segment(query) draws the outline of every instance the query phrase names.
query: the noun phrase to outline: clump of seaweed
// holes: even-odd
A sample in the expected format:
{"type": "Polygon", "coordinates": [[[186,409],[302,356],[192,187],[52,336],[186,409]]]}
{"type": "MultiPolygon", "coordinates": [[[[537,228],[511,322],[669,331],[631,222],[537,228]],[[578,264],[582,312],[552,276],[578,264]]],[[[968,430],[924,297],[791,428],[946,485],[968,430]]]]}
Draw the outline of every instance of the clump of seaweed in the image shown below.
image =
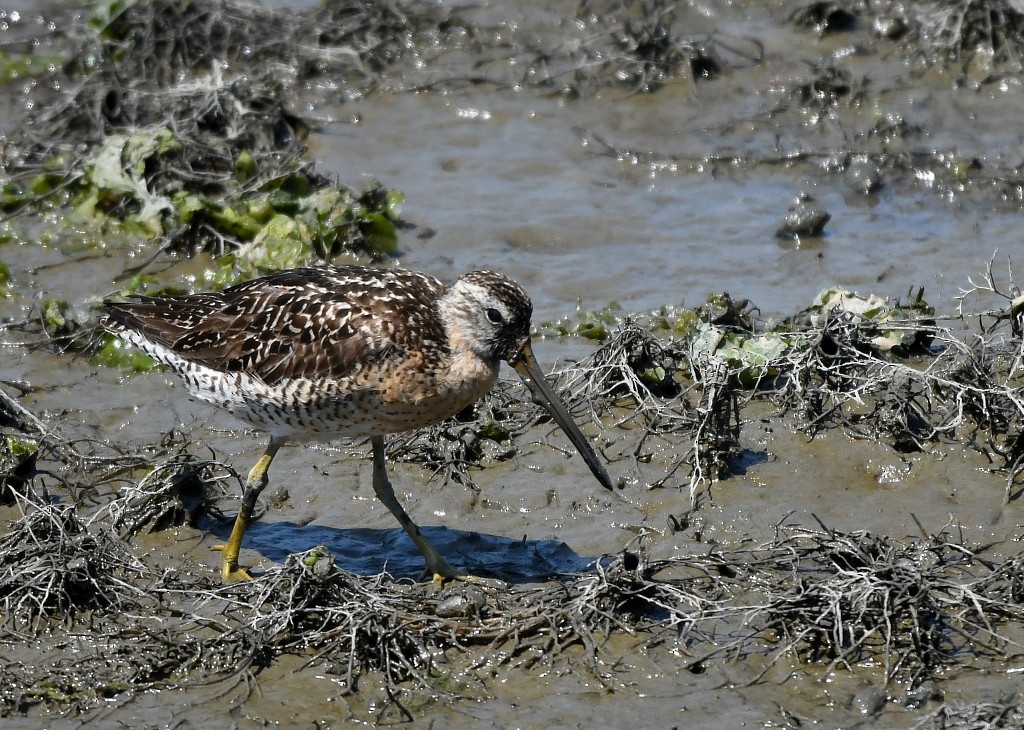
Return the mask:
{"type": "Polygon", "coordinates": [[[427,690],[438,684],[429,678],[440,670],[431,659],[437,651],[454,648],[484,657],[490,666],[529,666],[539,661],[548,662],[571,645],[583,645],[592,663],[602,654],[601,642],[616,631],[647,632],[656,629],[687,637],[714,606],[705,595],[715,579],[698,570],[668,580],[654,577],[667,563],[649,563],[642,554],[624,553],[608,563],[598,562],[592,575],[568,576],[553,584],[512,590],[494,585],[456,586],[433,596],[423,585],[396,582],[384,574],[367,580],[336,567],[328,549],[321,547],[290,558],[284,566],[270,571],[244,590],[250,594],[232,613],[248,634],[256,636],[268,654],[313,650],[312,662],[328,662],[350,691],[355,691],[360,673],[379,671],[393,688],[411,679],[427,690]]]}
{"type": "Polygon", "coordinates": [[[971,64],[979,64],[988,71],[1002,66],[1020,70],[1024,60],[1024,10],[1012,0],[953,0],[946,2],[928,2],[908,3],[895,0],[812,0],[802,4],[791,13],[790,20],[795,26],[810,28],[820,35],[853,31],[863,22],[871,27],[876,35],[895,42],[908,57],[927,66],[954,67],[966,72],[971,64]]]}
{"type": "Polygon", "coordinates": [[[285,653],[303,655],[353,693],[364,676],[379,676],[401,712],[401,695],[442,691],[454,697],[470,695],[499,668],[552,666],[569,647],[580,647],[596,680],[614,685],[608,638],[626,632],[649,649],[665,644],[685,647],[695,673],[717,658],[763,652],[774,662],[786,656],[851,672],[870,663],[882,669],[886,679],[918,686],[965,656],[1000,657],[1020,649],[1002,636],[1001,624],[1021,621],[1020,603],[1000,590],[1019,565],[982,558],[983,550],[939,535],[919,540],[895,541],[878,535],[779,526],[778,538],[755,548],[718,547],[705,554],[653,561],[641,547],[596,562],[593,570],[538,586],[457,585],[440,592],[386,575],[362,577],[339,568],[325,546],[301,553],[245,584],[214,587],[183,574],[168,574],[148,585],[146,599],[135,593],[112,612],[98,605],[93,612],[93,647],[84,647],[75,665],[15,666],[0,685],[6,715],[42,702],[59,707],[93,707],[102,697],[81,687],[105,688],[106,697],[168,685],[186,674],[194,684],[244,677],[285,653]],[[463,657],[459,670],[435,660],[441,654],[463,657]],[[102,664],[102,655],[118,655],[119,662],[102,664]]]}
{"type": "Polygon", "coordinates": [[[777,379],[770,395],[784,412],[792,410],[802,416],[802,428],[812,435],[826,428],[839,427],[854,436],[884,440],[900,451],[921,451],[940,440],[963,440],[984,452],[1000,457],[1011,481],[1020,471],[1019,432],[1024,414],[1024,402],[1019,393],[1021,339],[1014,331],[1017,294],[1010,270],[1010,282],[1001,288],[989,264],[984,281],[963,291],[959,314],[946,317],[945,321],[965,321],[967,301],[986,295],[1002,296],[1006,306],[972,315],[990,324],[979,334],[962,337],[917,298],[887,310],[875,307],[863,313],[846,307],[833,307],[821,312],[818,322],[809,330],[797,330],[786,337],[804,336],[807,346],[790,348],[776,365],[785,376],[777,379]]]}
{"type": "Polygon", "coordinates": [[[771,567],[790,578],[772,581],[771,600],[761,617],[765,630],[777,632],[783,644],[806,661],[850,668],[867,660],[880,661],[886,680],[903,679],[914,685],[937,674],[940,668],[953,662],[966,643],[986,652],[1001,640],[987,625],[988,618],[982,604],[989,604],[965,578],[972,556],[970,551],[940,539],[903,545],[881,536],[862,533],[840,534],[826,529],[820,532],[795,529],[771,547],[780,562],[771,567]]]}
{"type": "Polygon", "coordinates": [[[137,483],[130,483],[122,486],[116,499],[107,506],[110,516],[110,526],[124,538],[129,539],[143,531],[154,532],[185,524],[194,526],[201,517],[211,512],[222,517],[214,505],[216,499],[227,491],[225,482],[234,481],[239,487],[242,481],[231,468],[219,462],[201,459],[182,450],[153,465],[152,470],[137,483]]]}
{"type": "Polygon", "coordinates": [[[669,83],[697,83],[716,80],[727,68],[760,63],[763,48],[756,40],[731,38],[715,32],[685,32],[686,21],[678,18],[681,8],[666,0],[642,0],[623,2],[580,0],[572,16],[555,18],[558,33],[536,37],[519,34],[514,24],[489,22],[469,23],[467,11],[447,18],[437,26],[447,31],[445,47],[422,52],[423,69],[406,74],[408,80],[393,80],[388,88],[395,90],[452,89],[474,84],[487,84],[504,88],[534,87],[574,98],[589,96],[609,88],[626,89],[634,93],[655,93],[669,83]]]}
{"type": "Polygon", "coordinates": [[[140,591],[131,582],[145,570],[124,543],[108,530],[94,530],[81,518],[73,505],[47,504],[20,498],[22,517],[10,525],[10,529],[0,540],[0,604],[3,608],[3,627],[7,630],[35,634],[55,618],[69,625],[81,612],[104,609],[118,611],[140,591]]]}
{"type": "Polygon", "coordinates": [[[641,472],[657,451],[662,474],[650,483],[662,486],[682,465],[688,465],[691,506],[695,506],[698,488],[728,475],[731,461],[740,454],[740,410],[750,400],[771,401],[782,415],[794,414],[799,428],[812,436],[836,427],[855,437],[882,441],[901,453],[930,451],[937,442],[962,442],[992,457],[996,469],[1008,474],[1007,501],[1024,471],[1024,440],[1019,437],[1024,419],[1024,402],[1019,391],[1024,370],[1021,340],[1024,301],[1009,272],[1009,283],[999,282],[990,262],[983,279],[964,290],[958,314],[939,317],[918,291],[905,300],[887,300],[834,288],[825,289],[802,314],[768,327],[751,319],[749,305],[746,310],[723,294],[678,320],[685,323],[681,339],[662,340],[628,316],[589,358],[561,369],[568,401],[578,410],[588,411],[595,422],[639,433],[635,446],[618,448],[641,472]],[[1002,303],[997,308],[967,315],[966,301],[983,297],[1002,303]],[[963,336],[952,325],[966,326],[968,316],[981,321],[981,333],[963,336]],[[679,453],[679,436],[686,434],[687,449],[679,453]]]}
{"type": "Polygon", "coordinates": [[[1015,693],[997,701],[968,703],[960,702],[951,704],[945,703],[912,726],[912,730],[979,730],[983,728],[1015,728],[1024,726],[1024,704],[1021,703],[1019,694],[1015,693]]]}
{"type": "Polygon", "coordinates": [[[13,504],[18,496],[27,497],[30,483],[35,474],[38,454],[37,444],[31,440],[10,435],[1,435],[0,440],[0,504],[13,504]]]}
{"type": "Polygon", "coordinates": [[[733,42],[715,34],[687,35],[679,31],[680,24],[676,22],[676,4],[662,0],[646,0],[628,3],[615,2],[605,3],[583,0],[575,11],[578,21],[592,36],[590,42],[578,43],[567,61],[574,70],[566,91],[578,97],[606,85],[624,86],[639,93],[655,92],[669,82],[683,80],[693,83],[715,79],[734,61],[749,64],[760,62],[761,46],[753,41],[733,42]]]}
{"type": "MultiPolygon", "coordinates": [[[[628,317],[618,330],[589,357],[564,369],[562,373],[569,404],[588,410],[594,420],[600,423],[603,414],[612,415],[612,427],[638,430],[641,434],[629,457],[637,466],[650,461],[654,451],[672,453],[670,465],[650,486],[663,486],[684,465],[690,465],[688,483],[691,505],[695,507],[699,487],[728,476],[728,462],[739,453],[740,426],[735,372],[724,360],[712,356],[713,347],[705,350],[674,340],[663,342],[628,317]],[[680,435],[687,435],[685,448],[677,450],[680,435]]],[[[696,314],[706,318],[710,309],[696,314]]]]}
{"type": "Polygon", "coordinates": [[[207,285],[225,286],[259,271],[333,257],[343,251],[364,251],[375,257],[395,250],[398,195],[375,185],[359,194],[317,173],[302,157],[309,123],[295,112],[300,75],[330,73],[341,68],[367,70],[361,60],[391,57],[372,41],[378,13],[396,15],[390,26],[397,34],[402,16],[387,5],[361,4],[329,34],[312,32],[322,20],[312,14],[297,24],[284,21],[282,11],[233,0],[202,4],[152,0],[116,6],[110,16],[94,15],[94,26],[72,26],[69,59],[36,84],[31,114],[0,158],[9,178],[0,197],[0,207],[10,213],[50,206],[72,210],[75,220],[160,238],[163,243],[151,257],[170,251],[209,251],[221,257],[241,251],[242,256],[220,263],[232,271],[215,273],[207,285]],[[336,48],[307,42],[310,34],[339,43],[336,48]]]}
{"type": "MultiPolygon", "coordinates": [[[[98,455],[2,395],[3,482],[21,512],[0,541],[0,638],[10,649],[49,628],[60,638],[40,662],[11,658],[0,677],[0,715],[24,713],[39,705],[83,712],[143,690],[248,678],[287,652],[323,666],[351,693],[370,674],[382,678],[395,708],[409,691],[466,696],[498,668],[552,666],[576,646],[599,681],[614,687],[612,636],[628,633],[643,651],[668,643],[698,672],[712,659],[761,653],[852,671],[869,664],[883,669],[885,681],[918,684],[963,661],[1019,656],[1022,559],[988,557],[985,550],[941,535],[898,541],[868,533],[781,527],[774,539],[754,549],[700,543],[694,555],[654,561],[640,547],[596,561],[592,569],[538,586],[459,586],[437,595],[423,585],[344,572],[323,548],[293,556],[248,584],[223,587],[181,570],[153,575],[122,538],[191,522],[236,474],[218,462],[180,453],[98,455]],[[72,506],[37,496],[37,472],[56,461],[87,476],[72,506]],[[100,487],[117,481],[121,494],[88,517],[100,487]],[[458,658],[471,674],[455,676],[437,657],[458,658]],[[124,476],[151,467],[140,483],[124,476]]],[[[437,50],[430,39],[450,29],[483,46],[485,36],[454,16],[442,20],[388,3],[327,3],[317,16],[283,24],[274,12],[233,2],[121,4],[49,79],[23,135],[3,147],[3,161],[13,176],[0,202],[10,212],[45,200],[164,238],[159,250],[210,251],[223,258],[210,286],[230,283],[237,258],[256,262],[251,270],[288,263],[297,245],[324,259],[369,239],[393,243],[396,198],[377,185],[360,194],[341,189],[300,161],[305,120],[290,97],[301,80],[323,92],[338,78],[342,97],[416,86],[388,73],[404,59],[437,50]],[[251,55],[274,61],[274,70],[232,76],[251,55]]],[[[640,444],[619,454],[638,468],[659,469],[655,486],[687,466],[692,507],[697,487],[724,476],[738,452],[742,409],[753,399],[770,399],[811,435],[830,428],[888,443],[898,451],[927,451],[937,442],[956,440],[984,451],[1007,478],[1007,503],[1016,498],[1024,462],[1022,381],[1024,300],[1012,281],[1003,285],[990,266],[964,293],[959,316],[936,317],[918,296],[896,303],[834,290],[782,327],[756,322],[752,309],[718,296],[687,316],[668,341],[633,320],[584,330],[605,342],[591,357],[560,372],[575,413],[590,413],[610,454],[619,435],[603,422],[631,430],[640,444]],[[995,307],[973,312],[967,303],[975,298],[996,299],[995,307]],[[956,331],[970,318],[981,332],[956,331]]],[[[579,25],[591,44],[485,49],[505,57],[534,52],[525,80],[575,95],[612,85],[646,93],[673,81],[713,78],[731,53],[720,37],[683,36],[673,7],[663,2],[596,4],[581,3],[579,25]]],[[[511,442],[538,423],[535,408],[517,404],[505,385],[471,413],[392,446],[392,452],[460,482],[488,461],[515,457],[511,442]]],[[[1013,62],[1015,3],[953,3],[936,36],[963,58],[976,45],[971,33],[1013,62]],[[978,36],[967,21],[995,24],[978,36]]],[[[841,67],[821,66],[794,92],[801,108],[824,113],[860,91],[841,67]]],[[[39,339],[64,346],[89,328],[68,303],[47,299],[32,314],[39,339]]],[[[1021,706],[1015,699],[933,714],[932,724],[1015,722],[1021,706]]],[[[900,119],[886,117],[863,138],[891,138],[914,131],[900,119]]],[[[756,163],[818,162],[833,152],[799,150],[756,163]]],[[[935,164],[938,154],[870,158],[881,166],[935,164]]],[[[848,4],[816,3],[812,9],[827,22],[848,4]]],[[[697,167],[744,160],[719,154],[690,161],[697,167]]],[[[971,169],[959,158],[944,161],[954,181],[971,169]]],[[[593,147],[621,156],[633,153],[604,143],[593,147]]]]}
{"type": "Polygon", "coordinates": [[[625,632],[643,647],[685,647],[690,671],[699,672],[713,660],[761,652],[773,663],[785,656],[852,672],[870,663],[881,668],[886,679],[918,686],[967,656],[997,659],[1020,650],[1000,627],[1023,618],[1020,556],[1002,560],[984,556],[985,549],[938,535],[899,541],[869,533],[779,526],[775,539],[753,548],[721,544],[691,555],[652,561],[641,544],[595,562],[592,569],[539,585],[457,585],[438,593],[427,586],[380,575],[362,577],[340,568],[324,546],[293,556],[247,583],[222,586],[184,571],[150,572],[116,533],[161,528],[188,517],[181,500],[236,476],[216,463],[172,453],[138,483],[85,521],[74,506],[22,502],[24,515],[0,542],[0,599],[5,610],[0,640],[13,641],[59,622],[70,629],[86,616],[90,627],[72,661],[11,662],[0,683],[0,715],[23,713],[38,705],[86,713],[115,697],[189,681],[193,684],[233,682],[245,688],[248,677],[283,654],[300,654],[354,693],[364,677],[382,680],[393,708],[410,717],[401,700],[419,692],[472,697],[498,669],[554,665],[569,647],[580,647],[596,680],[613,687],[611,637],[625,632]]]}
{"type": "Polygon", "coordinates": [[[566,381],[566,388],[578,398],[584,396],[593,417],[619,406],[627,406],[631,412],[622,417],[648,423],[654,431],[667,432],[689,425],[691,416],[685,410],[688,403],[681,399],[678,411],[666,411],[664,401],[681,395],[684,389],[676,377],[685,354],[676,342],[661,342],[638,323],[627,319],[618,330],[585,361],[568,370],[580,372],[566,381]]]}
{"type": "Polygon", "coordinates": [[[905,48],[912,49],[914,58],[927,64],[955,65],[966,72],[970,65],[979,62],[987,69],[1004,65],[1019,71],[1024,65],[1024,11],[1012,0],[956,0],[951,2],[905,5],[901,3],[892,3],[891,7],[909,15],[906,32],[900,41],[905,48]]]}

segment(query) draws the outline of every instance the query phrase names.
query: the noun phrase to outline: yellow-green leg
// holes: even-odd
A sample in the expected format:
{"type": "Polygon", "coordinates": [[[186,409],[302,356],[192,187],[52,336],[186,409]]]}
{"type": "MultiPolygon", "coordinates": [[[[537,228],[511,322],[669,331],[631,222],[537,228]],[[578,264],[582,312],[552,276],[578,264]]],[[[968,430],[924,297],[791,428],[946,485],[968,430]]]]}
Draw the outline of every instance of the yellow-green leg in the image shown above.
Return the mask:
{"type": "Polygon", "coordinates": [[[441,583],[445,579],[471,580],[471,577],[459,574],[450,566],[440,554],[422,535],[418,527],[412,520],[397,499],[386,474],[384,439],[379,436],[371,437],[373,460],[373,487],[378,498],[397,519],[405,531],[418,547],[426,562],[425,575],[433,574],[435,583],[441,583]]]}
{"type": "Polygon", "coordinates": [[[257,498],[269,482],[268,471],[273,459],[283,443],[283,439],[272,438],[265,452],[250,471],[243,492],[239,512],[236,518],[232,531],[226,544],[215,546],[214,550],[221,550],[222,579],[226,582],[252,579],[245,569],[239,567],[238,560],[243,537],[251,521],[257,498]]]}

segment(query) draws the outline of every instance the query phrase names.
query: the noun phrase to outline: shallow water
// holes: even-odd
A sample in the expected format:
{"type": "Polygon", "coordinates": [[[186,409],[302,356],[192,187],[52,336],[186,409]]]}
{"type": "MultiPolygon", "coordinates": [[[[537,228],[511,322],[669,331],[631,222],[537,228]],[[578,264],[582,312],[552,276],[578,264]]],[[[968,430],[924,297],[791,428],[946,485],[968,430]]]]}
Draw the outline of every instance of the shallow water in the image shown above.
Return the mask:
{"type": "MultiPolygon", "coordinates": [[[[719,290],[751,299],[766,317],[798,312],[829,284],[896,297],[919,285],[939,311],[954,311],[957,292],[993,253],[1021,257],[1020,209],[983,195],[941,196],[927,185],[892,183],[870,197],[852,193],[841,178],[818,166],[721,166],[697,171],[671,161],[735,152],[771,156],[775,144],[829,151],[839,128],[885,112],[899,113],[930,130],[923,144],[957,149],[965,156],[1021,155],[1020,87],[959,89],[942,73],[912,79],[899,63],[866,53],[849,62],[894,88],[876,108],[848,110],[846,118],[822,126],[740,123],[774,106],[773,81],[868,36],[821,41],[780,25],[781,5],[704,3],[682,9],[695,31],[717,28],[764,40],[768,54],[763,66],[697,84],[683,80],[649,96],[616,91],[581,100],[476,88],[455,93],[384,94],[323,111],[339,120],[314,133],[309,145],[320,169],[359,189],[371,178],[406,194],[403,216],[417,227],[401,237],[401,264],[449,279],[470,268],[500,268],[532,293],[538,323],[616,301],[628,312],[696,302],[719,290]],[[833,216],[822,239],[782,242],[773,234],[794,196],[811,192],[833,216]],[[600,154],[581,127],[628,148],[657,152],[655,162],[617,160],[600,154]]],[[[659,463],[640,473],[624,458],[609,465],[613,475],[630,481],[620,497],[601,491],[581,462],[539,443],[527,445],[517,461],[474,473],[480,492],[430,479],[416,466],[392,465],[397,495],[452,564],[495,570],[524,581],[585,569],[598,556],[619,552],[641,532],[653,557],[684,555],[717,544],[767,540],[779,522],[909,537],[919,535],[914,516],[932,533],[953,523],[970,543],[998,542],[998,552],[1015,553],[1024,517],[1019,500],[1004,506],[1005,482],[979,455],[950,446],[911,456],[835,433],[812,440],[748,408],[741,441],[748,457],[744,473],[716,484],[695,518],[700,529],[671,532],[667,521],[690,507],[685,484],[647,490],[659,463]]],[[[782,709],[820,727],[911,726],[924,715],[898,705],[899,687],[877,716],[865,716],[854,698],[878,679],[876,672],[822,676],[796,662],[775,667],[760,684],[746,685],[761,667],[737,663],[690,675],[672,650],[638,653],[633,637],[614,637],[604,655],[615,670],[607,688],[575,659],[548,668],[500,674],[476,703],[415,707],[417,722],[487,727],[676,726],[722,728],[783,723],[782,709]]],[[[422,559],[371,491],[367,446],[344,445],[286,448],[274,463],[271,489],[286,488],[289,496],[249,530],[241,558],[257,568],[315,544],[327,543],[343,565],[357,573],[418,574],[422,559]]],[[[207,406],[189,401],[173,375],[152,373],[128,379],[71,358],[9,349],[0,366],[0,380],[29,382],[40,389],[24,403],[70,432],[125,445],[154,444],[174,429],[199,437],[243,473],[262,452],[264,438],[207,406]]],[[[287,656],[257,678],[259,692],[243,700],[242,691],[211,687],[152,693],[111,709],[102,722],[140,727],[201,727],[223,713],[238,727],[371,723],[385,701],[375,686],[346,698],[330,677],[287,656]]],[[[24,290],[86,304],[110,291],[129,259],[120,251],[68,254],[59,246],[0,250],[24,290]]],[[[215,570],[211,544],[226,537],[228,526],[210,521],[200,530],[181,528],[146,545],[215,570]]],[[[943,686],[945,701],[995,699],[1014,689],[1013,675],[958,675],[943,686]]],[[[542,363],[588,353],[589,343],[546,339],[536,344],[542,363]]],[[[33,297],[25,293],[0,303],[2,316],[23,317],[33,297]]],[[[6,720],[5,727],[36,727],[40,719],[6,720]]],[[[478,12],[515,12],[493,3],[478,12]]]]}
{"type": "MultiPolygon", "coordinates": [[[[577,102],[533,98],[523,105],[516,96],[479,93],[475,98],[410,95],[386,98],[361,113],[360,124],[330,127],[313,141],[313,153],[346,183],[358,185],[371,176],[406,193],[405,217],[437,232],[432,238],[403,245],[402,264],[449,276],[473,267],[496,265],[524,284],[535,299],[539,322],[565,314],[578,301],[592,309],[616,300],[628,311],[645,311],[665,304],[698,303],[711,292],[729,291],[749,298],[768,315],[788,315],[808,305],[822,288],[836,284],[861,291],[903,296],[914,286],[924,286],[933,304],[949,306],[968,275],[979,270],[997,248],[1013,250],[1011,210],[1001,224],[989,205],[947,203],[927,189],[891,190],[864,197],[849,191],[841,180],[793,169],[687,174],[591,155],[574,129],[585,122],[605,134],[603,114],[614,112],[618,139],[651,138],[647,109],[628,107],[630,100],[577,102]],[[812,193],[833,216],[823,238],[799,242],[777,240],[774,233],[791,201],[801,191],[812,193]],[[484,117],[465,117],[467,107],[484,117]]],[[[673,150],[672,139],[658,138],[663,149],[673,150]]]]}

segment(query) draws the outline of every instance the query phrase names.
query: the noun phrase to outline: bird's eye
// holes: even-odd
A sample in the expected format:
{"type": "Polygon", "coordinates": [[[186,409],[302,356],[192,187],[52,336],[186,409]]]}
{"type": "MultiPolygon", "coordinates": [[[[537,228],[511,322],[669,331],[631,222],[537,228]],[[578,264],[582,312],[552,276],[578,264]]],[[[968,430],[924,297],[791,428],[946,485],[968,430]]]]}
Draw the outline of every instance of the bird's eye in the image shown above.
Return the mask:
{"type": "Polygon", "coordinates": [[[503,324],[504,319],[500,311],[494,308],[488,308],[486,311],[486,315],[489,321],[493,324],[503,324]]]}

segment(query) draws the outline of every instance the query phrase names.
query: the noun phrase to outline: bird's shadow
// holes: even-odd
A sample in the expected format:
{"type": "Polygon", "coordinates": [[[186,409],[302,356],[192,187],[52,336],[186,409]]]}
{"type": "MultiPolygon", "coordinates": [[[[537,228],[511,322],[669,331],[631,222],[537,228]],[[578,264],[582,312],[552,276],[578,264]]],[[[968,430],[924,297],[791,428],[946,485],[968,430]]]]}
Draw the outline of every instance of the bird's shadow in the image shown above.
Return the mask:
{"type": "MultiPolygon", "coordinates": [[[[289,554],[302,552],[318,545],[326,545],[340,567],[358,575],[375,575],[385,571],[396,578],[420,578],[424,569],[424,560],[417,547],[402,529],[338,528],[320,525],[300,525],[284,521],[269,523],[255,522],[246,532],[243,548],[256,551],[274,562],[284,562],[289,554]]],[[[422,534],[445,558],[453,568],[479,577],[494,578],[513,584],[545,581],[559,575],[588,572],[599,558],[580,556],[560,540],[515,540],[502,536],[437,527],[421,527],[422,534]]],[[[219,538],[227,538],[231,527],[229,523],[215,526],[212,530],[219,538]]]]}

